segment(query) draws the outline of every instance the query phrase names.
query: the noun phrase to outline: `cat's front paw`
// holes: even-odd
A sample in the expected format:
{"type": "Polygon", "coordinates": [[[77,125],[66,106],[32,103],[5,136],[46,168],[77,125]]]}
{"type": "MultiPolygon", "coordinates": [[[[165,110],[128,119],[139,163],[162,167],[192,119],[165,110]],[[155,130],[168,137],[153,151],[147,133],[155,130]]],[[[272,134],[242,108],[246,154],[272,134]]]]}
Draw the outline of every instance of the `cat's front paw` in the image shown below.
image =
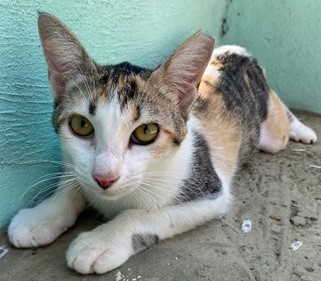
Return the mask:
{"type": "Polygon", "coordinates": [[[103,232],[95,230],[80,234],[70,245],[66,255],[67,263],[70,268],[80,273],[85,274],[93,273],[102,274],[112,270],[116,268],[122,264],[133,254],[132,249],[128,243],[127,237],[120,237],[123,235],[112,232],[103,232]]]}
{"type": "Polygon", "coordinates": [[[64,227],[60,227],[59,221],[62,219],[58,217],[47,217],[40,213],[37,207],[29,209],[24,209],[19,211],[16,216],[14,216],[8,228],[8,236],[11,243],[16,247],[20,248],[24,248],[37,247],[47,245],[51,243],[63,232],[68,228],[64,227]]]}

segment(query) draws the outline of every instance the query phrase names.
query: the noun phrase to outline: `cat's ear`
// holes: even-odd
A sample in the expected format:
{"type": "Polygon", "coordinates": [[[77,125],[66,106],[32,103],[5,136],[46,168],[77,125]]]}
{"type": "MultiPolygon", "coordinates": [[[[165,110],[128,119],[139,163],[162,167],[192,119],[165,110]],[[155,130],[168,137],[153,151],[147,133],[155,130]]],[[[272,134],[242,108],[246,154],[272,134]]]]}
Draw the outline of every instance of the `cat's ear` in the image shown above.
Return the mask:
{"type": "Polygon", "coordinates": [[[214,38],[199,31],[193,35],[180,45],[164,64],[154,71],[151,78],[156,79],[155,83],[163,83],[170,88],[171,92],[175,92],[178,98],[179,107],[182,111],[186,111],[190,107],[196,96],[198,85],[211,57],[214,47],[214,38]]]}
{"type": "Polygon", "coordinates": [[[58,100],[65,95],[69,84],[87,74],[91,74],[96,71],[96,66],[93,60],[88,55],[75,35],[57,18],[47,13],[39,13],[38,22],[38,27],[41,43],[48,68],[48,75],[54,96],[58,100]]]}

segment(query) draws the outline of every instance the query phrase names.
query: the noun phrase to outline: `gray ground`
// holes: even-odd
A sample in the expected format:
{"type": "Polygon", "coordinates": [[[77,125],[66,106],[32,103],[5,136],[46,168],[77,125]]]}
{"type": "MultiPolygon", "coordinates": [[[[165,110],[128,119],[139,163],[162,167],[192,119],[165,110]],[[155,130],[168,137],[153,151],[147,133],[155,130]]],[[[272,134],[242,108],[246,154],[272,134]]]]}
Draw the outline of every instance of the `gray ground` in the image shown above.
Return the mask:
{"type": "MultiPolygon", "coordinates": [[[[84,215],[73,229],[58,239],[53,245],[39,249],[16,250],[10,247],[8,252],[0,261],[0,280],[73,280],[136,281],[147,280],[154,281],[163,280],[167,281],[210,280],[226,281],[237,280],[276,280],[280,281],[321,280],[321,146],[320,141],[316,144],[307,146],[297,143],[290,143],[287,150],[276,155],[257,154],[244,165],[236,177],[233,189],[234,204],[227,216],[221,220],[214,220],[199,228],[171,239],[164,241],[132,258],[117,270],[101,276],[82,276],[67,268],[64,255],[68,245],[80,232],[91,229],[100,222],[91,214],[84,215]],[[251,219],[253,223],[252,231],[248,234],[244,234],[241,229],[241,224],[244,219],[251,219]],[[290,245],[297,240],[302,241],[302,246],[295,252],[290,245]]],[[[320,140],[321,139],[321,118],[305,114],[302,119],[317,131],[320,140]]],[[[0,239],[0,245],[8,245],[4,234],[0,239]]]]}

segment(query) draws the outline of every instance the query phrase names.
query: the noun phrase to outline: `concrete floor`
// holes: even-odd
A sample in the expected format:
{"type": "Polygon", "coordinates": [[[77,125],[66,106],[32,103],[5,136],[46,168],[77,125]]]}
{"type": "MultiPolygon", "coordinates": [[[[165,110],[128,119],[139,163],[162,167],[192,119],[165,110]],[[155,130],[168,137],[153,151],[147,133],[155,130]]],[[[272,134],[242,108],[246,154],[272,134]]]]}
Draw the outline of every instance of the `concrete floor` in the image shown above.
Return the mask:
{"type": "Polygon", "coordinates": [[[52,245],[38,249],[15,249],[9,246],[5,232],[0,237],[0,246],[6,245],[10,251],[0,259],[0,280],[23,280],[27,281],[74,280],[134,281],[147,280],[151,281],[210,280],[226,281],[237,280],[245,281],[256,280],[296,281],[303,280],[321,281],[321,168],[321,117],[303,114],[303,120],[318,132],[319,143],[307,146],[299,143],[290,143],[287,150],[276,155],[258,153],[245,164],[236,176],[233,189],[234,203],[228,215],[223,220],[214,220],[199,228],[160,243],[130,259],[118,269],[104,275],[80,275],[67,268],[65,260],[65,252],[70,242],[82,231],[92,229],[101,222],[90,212],[81,217],[74,228],[62,236],[52,245]],[[244,219],[251,219],[253,223],[252,231],[248,234],[244,234],[241,229],[241,224],[244,219]],[[303,241],[302,246],[296,251],[292,251],[291,244],[298,240],[303,241]]]}

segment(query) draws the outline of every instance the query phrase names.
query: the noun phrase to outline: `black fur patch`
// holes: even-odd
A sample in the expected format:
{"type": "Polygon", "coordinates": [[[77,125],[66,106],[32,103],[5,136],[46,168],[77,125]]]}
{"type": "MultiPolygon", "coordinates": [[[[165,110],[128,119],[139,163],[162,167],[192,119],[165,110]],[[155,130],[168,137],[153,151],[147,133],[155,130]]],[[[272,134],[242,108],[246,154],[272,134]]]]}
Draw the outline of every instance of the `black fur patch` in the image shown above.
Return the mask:
{"type": "Polygon", "coordinates": [[[102,83],[103,81],[107,82],[108,80],[112,80],[115,85],[117,85],[120,77],[127,77],[135,75],[138,75],[144,78],[146,77],[146,78],[150,76],[151,72],[151,70],[131,64],[128,62],[122,62],[122,63],[114,65],[108,65],[104,67],[104,72],[105,70],[107,78],[106,76],[104,79],[101,79],[102,83]]]}
{"type": "Polygon", "coordinates": [[[244,115],[244,110],[239,106],[242,105],[247,107],[246,113],[251,115],[259,113],[261,120],[265,120],[267,116],[267,107],[269,92],[269,87],[264,76],[263,71],[254,58],[246,56],[242,56],[237,54],[229,54],[227,55],[223,55],[217,59],[222,62],[222,67],[219,71],[223,74],[220,76],[219,91],[223,93],[225,103],[229,110],[240,116],[244,115]]]}
{"type": "Polygon", "coordinates": [[[139,75],[143,73],[144,72],[148,71],[146,68],[134,65],[128,62],[122,62],[122,63],[115,65],[113,65],[112,70],[112,76],[123,75],[130,75],[134,74],[135,75],[139,75]]]}
{"type": "MultiPolygon", "coordinates": [[[[99,80],[104,83],[109,85],[109,90],[117,89],[118,101],[119,99],[121,111],[129,102],[136,99],[139,95],[143,94],[136,83],[136,79],[139,77],[144,80],[148,79],[152,72],[151,70],[131,64],[127,62],[125,62],[115,65],[110,65],[103,67],[103,71],[107,74],[99,80]]],[[[112,98],[112,96],[109,97],[112,98]]]]}
{"type": "Polygon", "coordinates": [[[185,179],[182,188],[179,200],[180,202],[193,201],[208,198],[215,199],[217,195],[221,190],[222,184],[213,166],[210,158],[210,154],[208,146],[203,136],[196,132],[193,132],[194,136],[194,143],[193,162],[191,166],[192,171],[189,178],[185,179]]]}
{"type": "Polygon", "coordinates": [[[141,111],[140,106],[137,105],[136,108],[135,115],[133,121],[134,122],[138,121],[141,115],[141,111]]]}
{"type": "Polygon", "coordinates": [[[135,253],[139,252],[159,242],[159,238],[158,235],[152,234],[135,234],[133,235],[132,236],[132,247],[135,253]]]}
{"type": "Polygon", "coordinates": [[[173,140],[174,145],[178,146],[179,144],[180,146],[181,141],[175,137],[173,140]]]}
{"type": "Polygon", "coordinates": [[[246,135],[242,138],[242,142],[239,160],[252,153],[256,150],[259,141],[260,125],[267,117],[268,103],[269,93],[270,89],[267,83],[262,69],[254,58],[249,56],[244,56],[233,53],[225,53],[217,58],[218,62],[223,66],[219,69],[220,74],[217,92],[221,94],[227,109],[234,117],[239,126],[246,135]]]}
{"type": "Polygon", "coordinates": [[[89,112],[91,115],[95,115],[96,108],[96,104],[93,102],[91,102],[89,106],[89,112]]]}

